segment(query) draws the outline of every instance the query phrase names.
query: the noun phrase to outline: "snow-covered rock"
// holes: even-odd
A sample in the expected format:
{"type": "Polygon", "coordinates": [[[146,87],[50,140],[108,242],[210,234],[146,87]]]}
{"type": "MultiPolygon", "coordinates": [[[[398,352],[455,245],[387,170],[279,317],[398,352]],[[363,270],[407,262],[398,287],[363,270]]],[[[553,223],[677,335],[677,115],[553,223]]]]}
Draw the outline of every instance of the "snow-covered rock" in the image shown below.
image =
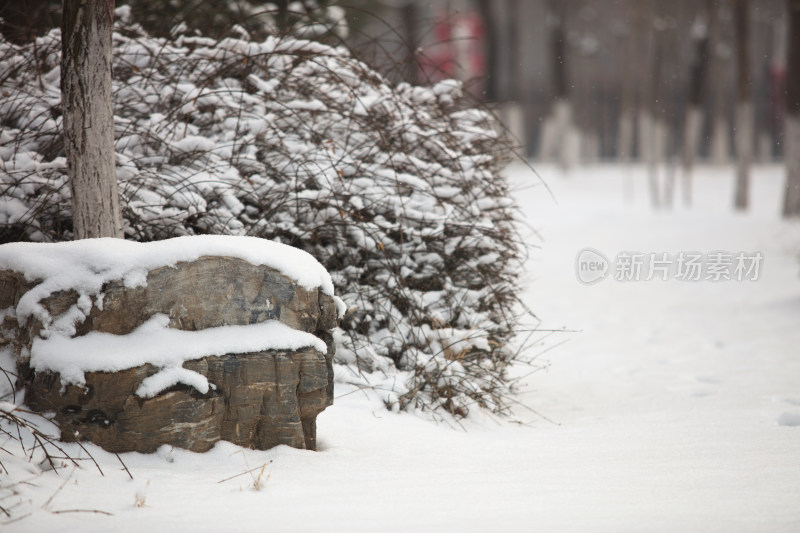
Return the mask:
{"type": "Polygon", "coordinates": [[[302,250],[252,237],[194,236],[142,244],[114,239],[96,239],[58,243],[13,243],[0,245],[0,306],[3,310],[0,346],[11,346],[26,389],[26,404],[36,411],[54,411],[63,441],[90,440],[111,451],[151,452],[166,444],[204,452],[221,439],[262,450],[279,444],[315,449],[315,417],[333,401],[332,334],[339,318],[329,275],[319,263],[302,250]]]}

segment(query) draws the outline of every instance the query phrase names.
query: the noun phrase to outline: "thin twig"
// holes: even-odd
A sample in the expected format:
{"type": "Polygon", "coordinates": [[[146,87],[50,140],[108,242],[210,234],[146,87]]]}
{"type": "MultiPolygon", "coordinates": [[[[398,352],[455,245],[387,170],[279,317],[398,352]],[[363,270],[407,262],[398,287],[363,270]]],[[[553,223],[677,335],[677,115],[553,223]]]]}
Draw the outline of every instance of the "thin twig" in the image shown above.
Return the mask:
{"type": "Polygon", "coordinates": [[[74,513],[90,513],[101,514],[109,516],[115,516],[114,514],[106,511],[94,509],[67,509],[63,510],[59,510],[49,511],[53,514],[74,513]]]}
{"type": "Polygon", "coordinates": [[[131,473],[126,465],[123,461],[118,453],[115,453],[115,455],[119,461],[122,465],[124,469],[128,474],[130,479],[133,479],[133,477],[131,473]]]}
{"type": "Polygon", "coordinates": [[[249,474],[266,466],[267,464],[268,463],[264,463],[263,465],[253,468],[230,477],[219,481],[216,483],[222,483],[241,476],[249,474]]]}
{"type": "Polygon", "coordinates": [[[73,475],[75,471],[74,467],[70,472],[70,473],[63,481],[60,485],[42,505],[41,507],[46,510],[52,502],[55,497],[59,494],[70,480],[73,475]]]}

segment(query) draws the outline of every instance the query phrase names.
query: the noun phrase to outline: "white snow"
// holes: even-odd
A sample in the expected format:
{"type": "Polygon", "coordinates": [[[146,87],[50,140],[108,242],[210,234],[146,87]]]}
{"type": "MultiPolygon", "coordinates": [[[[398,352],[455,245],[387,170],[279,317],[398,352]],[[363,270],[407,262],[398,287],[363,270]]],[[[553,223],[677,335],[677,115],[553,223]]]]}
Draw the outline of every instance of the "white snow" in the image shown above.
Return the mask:
{"type": "Polygon", "coordinates": [[[211,386],[205,376],[194,371],[180,367],[168,367],[151,376],[144,379],[136,391],[136,395],[145,398],[151,398],[156,396],[163,391],[177,384],[184,384],[192,387],[202,394],[206,394],[211,386]]]}
{"type": "Polygon", "coordinates": [[[169,328],[169,317],[158,313],[126,336],[93,331],[80,337],[54,335],[47,339],[35,338],[31,350],[30,366],[37,371],[51,371],[60,373],[62,384],[85,384],[84,373],[98,371],[113,372],[136,367],[148,363],[165,369],[163,377],[157,374],[148,379],[137,392],[140,396],[152,397],[162,390],[180,382],[193,386],[203,393],[208,391],[208,383],[201,375],[184,369],[177,371],[185,361],[211,356],[256,352],[266,350],[296,350],[311,346],[324,354],[327,349],[325,343],[314,335],[293,329],[277,321],[269,321],[243,326],[223,326],[194,331],[185,331],[169,328]]]}
{"type": "MultiPolygon", "coordinates": [[[[567,340],[540,357],[551,360],[548,370],[525,377],[527,368],[517,370],[525,391],[519,399],[542,416],[520,406],[513,423],[475,412],[459,426],[453,420],[438,425],[418,415],[388,413],[372,393],[345,386],[337,387],[335,404],[318,417],[319,453],[280,447],[267,451],[246,450],[223,442],[204,455],[166,448],[152,455],[121,454],[135,479],[130,480],[115,456],[86,444],[105,472],[102,477],[89,461],[60,469],[60,475],[6,455],[0,456],[12,475],[0,477],[0,504],[24,518],[3,525],[3,531],[171,531],[175,533],[203,531],[405,532],[412,531],[588,531],[795,532],[800,530],[800,391],[800,263],[800,224],[779,219],[783,174],[779,167],[758,167],[753,175],[752,211],[741,215],[731,212],[733,169],[699,167],[693,207],[653,213],[649,206],[644,169],[612,166],[577,169],[566,178],[550,167],[537,167],[558,199],[555,205],[530,173],[515,169],[516,196],[544,241],[528,263],[530,290],[522,297],[545,321],[541,328],[574,330],[539,338],[539,353],[567,340]],[[761,251],[765,257],[760,278],[755,282],[603,281],[587,286],[576,280],[574,260],[579,251],[589,246],[611,257],[620,251],[664,252],[761,251]],[[624,191],[636,194],[629,203],[624,191]]],[[[71,455],[86,457],[77,445],[65,445],[71,455]]]]}

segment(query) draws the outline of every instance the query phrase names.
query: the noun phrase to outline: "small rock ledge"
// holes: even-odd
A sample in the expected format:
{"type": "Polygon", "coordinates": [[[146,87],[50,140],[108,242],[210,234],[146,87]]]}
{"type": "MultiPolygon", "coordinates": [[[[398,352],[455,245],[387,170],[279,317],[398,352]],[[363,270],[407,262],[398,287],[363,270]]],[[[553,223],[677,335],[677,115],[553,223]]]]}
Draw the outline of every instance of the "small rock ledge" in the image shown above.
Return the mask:
{"type": "MultiPolygon", "coordinates": [[[[306,289],[278,269],[232,257],[208,256],[147,271],[145,283],[131,288],[121,280],[106,281],[95,295],[80,288],[55,291],[37,302],[45,312],[19,318],[16,311],[23,296],[44,282],[40,279],[28,280],[23,273],[5,268],[0,256],[0,349],[11,349],[17,357],[21,384],[26,387],[25,403],[33,410],[54,413],[63,441],[88,440],[112,452],[151,452],[166,444],[202,453],[222,439],[246,447],[265,449],[281,444],[307,449],[316,449],[316,416],[333,402],[333,330],[339,316],[334,298],[319,288],[306,289]],[[60,333],[52,325],[74,321],[74,338],[101,333],[126,337],[159,313],[169,318],[164,327],[191,332],[227,326],[244,326],[273,321],[283,324],[281,331],[298,332],[301,341],[313,334],[315,343],[298,347],[297,335],[284,348],[280,341],[265,339],[264,349],[239,353],[242,349],[187,358],[175,374],[187,374],[209,382],[206,390],[178,380],[150,397],[138,394],[143,381],[165,369],[156,361],[114,371],[95,371],[87,366],[82,383],[71,382],[58,373],[37,363],[37,345],[60,333]]],[[[136,350],[155,350],[145,342],[137,342],[136,350]]],[[[115,357],[115,353],[100,353],[99,359],[115,357]]],[[[63,354],[80,357],[86,354],[63,354]]]]}

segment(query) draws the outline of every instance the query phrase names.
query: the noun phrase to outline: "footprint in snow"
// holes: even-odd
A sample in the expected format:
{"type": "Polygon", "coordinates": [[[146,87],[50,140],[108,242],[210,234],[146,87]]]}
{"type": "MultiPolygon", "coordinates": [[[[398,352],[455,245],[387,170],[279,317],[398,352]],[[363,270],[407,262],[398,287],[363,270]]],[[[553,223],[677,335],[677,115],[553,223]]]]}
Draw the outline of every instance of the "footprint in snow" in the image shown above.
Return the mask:
{"type": "Polygon", "coordinates": [[[777,421],[779,425],[784,426],[796,427],[800,426],[800,412],[784,412],[778,417],[777,421]]]}

